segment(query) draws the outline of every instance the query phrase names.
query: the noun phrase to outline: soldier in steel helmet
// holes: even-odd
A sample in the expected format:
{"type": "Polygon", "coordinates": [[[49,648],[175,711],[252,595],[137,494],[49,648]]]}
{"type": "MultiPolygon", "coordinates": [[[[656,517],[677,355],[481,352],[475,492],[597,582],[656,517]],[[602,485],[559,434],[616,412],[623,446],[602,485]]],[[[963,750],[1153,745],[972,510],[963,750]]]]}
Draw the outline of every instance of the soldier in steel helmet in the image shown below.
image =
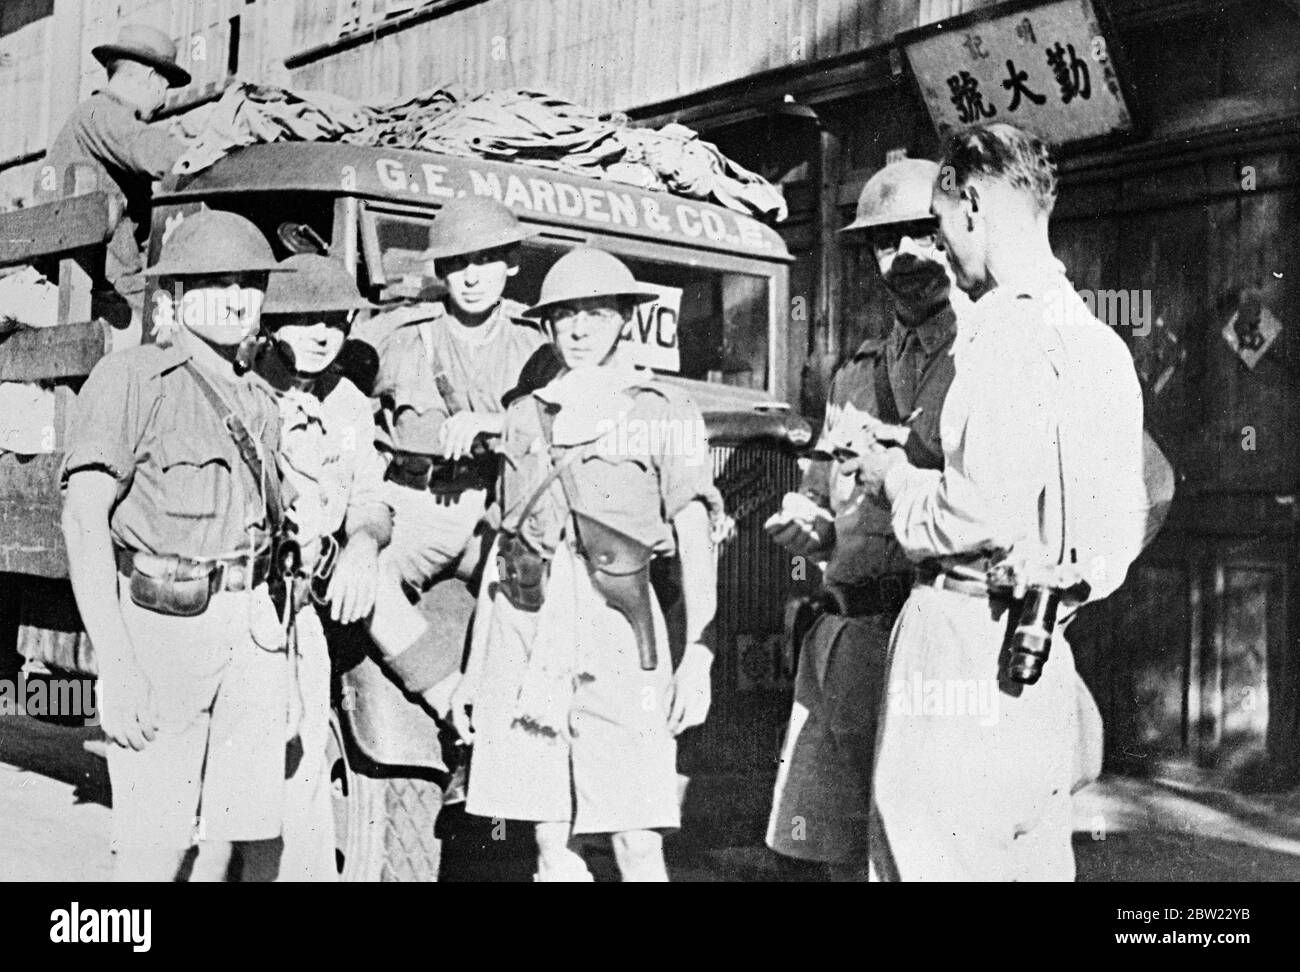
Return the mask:
{"type": "Polygon", "coordinates": [[[532,235],[503,204],[485,197],[466,197],[449,202],[434,220],[425,257],[446,286],[446,301],[414,305],[374,317],[356,336],[376,346],[380,370],[373,393],[381,402],[381,439],[389,454],[387,498],[396,515],[392,542],[380,558],[380,582],[369,630],[389,670],[409,693],[424,696],[434,711],[443,711],[460,666],[461,640],[430,628],[411,600],[462,559],[480,560],[489,494],[498,467],[493,445],[504,427],[503,396],[515,386],[523,366],[544,341],[536,328],[518,317],[524,306],[503,298],[506,283],[518,272],[521,243],[532,235]]]}
{"type": "Polygon", "coordinates": [[[501,531],[486,566],[466,672],[452,698],[452,720],[475,747],[466,808],[471,814],[534,822],[538,850],[538,881],[591,880],[579,850],[583,835],[612,833],[615,859],[625,880],[666,880],[661,832],[679,825],[675,739],[682,731],[703,721],[709,708],[712,650],[705,640],[717,603],[711,524],[722,521],[721,498],[713,483],[702,417],[693,402],[622,360],[619,338],[637,303],[654,298],[618,259],[602,251],[583,248],[567,253],[549,270],[531,315],[540,318],[564,363],[559,376],[509,405],[502,434],[501,531]],[[650,585],[650,561],[676,552],[681,564],[686,647],[674,672],[662,609],[650,585]]]}
{"type": "Polygon", "coordinates": [[[290,732],[289,669],[285,633],[268,590],[275,576],[269,541],[279,527],[285,500],[278,471],[279,415],[273,394],[257,376],[236,374],[236,350],[256,330],[269,275],[285,272],[255,225],[231,212],[208,211],[187,217],[165,244],[159,263],[145,272],[158,278],[154,324],[172,337],[168,345],[147,344],[108,355],[95,366],[81,389],[71,418],[60,477],[64,493],[63,527],[74,595],[99,666],[100,709],[113,791],[114,876],[126,880],[173,880],[195,838],[242,842],[275,838],[282,827],[285,743],[290,732]]]}
{"type": "MultiPolygon", "coordinates": [[[[264,328],[270,339],[257,357],[256,369],[275,391],[281,414],[280,447],[285,478],[294,487],[295,499],[286,510],[301,556],[290,594],[296,618],[290,633],[294,680],[301,702],[301,717],[287,752],[283,838],[278,857],[270,846],[245,854],[245,871],[293,881],[335,881],[335,837],[327,753],[330,707],[330,656],[314,601],[338,623],[349,624],[370,614],[377,586],[379,552],[391,538],[392,514],[386,500],[383,461],[375,447],[375,424],[369,399],[339,370],[340,355],[356,314],[373,309],[340,262],[317,254],[300,254],[288,258],[281,265],[294,273],[278,274],[270,283],[263,308],[264,328]]],[[[204,847],[205,868],[221,870],[230,846],[211,842],[204,847]]]]}
{"type": "Polygon", "coordinates": [[[832,876],[865,877],[874,740],[890,629],[911,585],[911,564],[891,533],[887,510],[867,496],[854,480],[854,455],[866,449],[874,428],[889,425],[919,468],[935,468],[940,464],[939,415],[954,372],[951,350],[957,330],[956,294],[928,205],[937,165],[927,160],[905,159],[887,165],[868,181],[859,198],[856,220],[841,232],[870,246],[885,287],[892,299],[893,319],[883,336],[866,339],[833,378],[817,458],[807,471],[800,491],[786,495],[782,509],[765,526],[772,538],[796,555],[812,558],[823,566],[824,587],[805,612],[792,715],[784,746],[767,837],[768,845],[783,855],[817,865],[832,876]]]}

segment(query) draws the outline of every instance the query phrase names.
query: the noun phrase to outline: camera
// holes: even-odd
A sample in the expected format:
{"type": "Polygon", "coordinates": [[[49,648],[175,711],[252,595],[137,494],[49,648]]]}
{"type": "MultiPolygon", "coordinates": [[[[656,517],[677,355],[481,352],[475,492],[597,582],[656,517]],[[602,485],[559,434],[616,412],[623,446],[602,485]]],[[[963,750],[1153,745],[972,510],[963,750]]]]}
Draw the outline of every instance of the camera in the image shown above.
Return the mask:
{"type": "MultiPolygon", "coordinates": [[[[1069,587],[1044,584],[1028,584],[1020,602],[1019,616],[1008,643],[1007,677],[1017,684],[1032,685],[1037,682],[1050,655],[1052,640],[1060,607],[1064,603],[1068,605],[1080,604],[1086,601],[1090,592],[1090,585],[1081,578],[1069,587]]],[[[1015,570],[1004,563],[994,567],[989,574],[990,588],[1007,592],[1015,588],[1015,570]]]]}

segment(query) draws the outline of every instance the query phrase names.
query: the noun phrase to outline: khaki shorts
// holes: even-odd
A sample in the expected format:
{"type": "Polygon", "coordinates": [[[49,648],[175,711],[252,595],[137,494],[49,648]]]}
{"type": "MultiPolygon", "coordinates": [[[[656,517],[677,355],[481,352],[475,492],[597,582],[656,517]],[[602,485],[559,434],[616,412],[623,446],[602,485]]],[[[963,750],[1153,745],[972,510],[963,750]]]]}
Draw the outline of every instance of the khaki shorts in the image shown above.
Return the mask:
{"type": "Polygon", "coordinates": [[[415,559],[429,562],[431,566],[421,571],[406,569],[401,570],[402,580],[420,591],[447,565],[459,558],[469,545],[475,529],[486,512],[486,492],[481,489],[469,489],[452,498],[451,502],[439,502],[439,498],[428,491],[420,491],[386,481],[384,499],[394,510],[394,522],[391,542],[384,552],[384,556],[405,567],[411,560],[410,553],[415,552],[421,556],[415,559]]]}
{"type": "Polygon", "coordinates": [[[656,606],[655,621],[659,665],[653,672],[641,670],[631,627],[595,593],[583,566],[560,572],[555,565],[547,591],[548,603],[567,605],[553,617],[518,611],[499,594],[493,601],[482,686],[474,707],[475,734],[466,810],[484,817],[543,822],[572,822],[573,833],[609,833],[645,829],[671,829],[680,826],[675,742],[666,725],[671,700],[672,670],[665,624],[656,606]],[[568,721],[570,739],[547,737],[517,724],[519,690],[539,624],[570,626],[566,634],[576,640],[576,666],[568,721]],[[556,590],[561,577],[571,578],[577,590],[556,590]]]}
{"type": "Polygon", "coordinates": [[[132,604],[123,582],[121,590],[122,615],[140,666],[149,680],[160,723],[156,738],[139,752],[110,744],[107,755],[113,798],[113,848],[184,849],[195,839],[250,840],[273,838],[281,833],[289,710],[288,653],[260,648],[250,632],[274,611],[264,585],[251,592],[222,592],[214,595],[205,614],[191,618],[164,616],[132,604]]]}

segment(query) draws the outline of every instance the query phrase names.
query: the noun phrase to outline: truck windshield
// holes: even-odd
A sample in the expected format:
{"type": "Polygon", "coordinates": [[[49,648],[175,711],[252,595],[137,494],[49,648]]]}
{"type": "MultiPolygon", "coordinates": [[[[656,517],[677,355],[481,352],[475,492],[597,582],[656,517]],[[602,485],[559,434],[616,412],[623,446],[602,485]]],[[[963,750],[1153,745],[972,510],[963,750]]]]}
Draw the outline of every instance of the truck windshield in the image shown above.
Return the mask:
{"type": "MultiPolygon", "coordinates": [[[[662,294],[658,301],[641,307],[623,337],[633,343],[633,357],[642,365],[684,377],[768,390],[772,281],[769,275],[717,267],[727,261],[707,253],[694,254],[676,247],[639,245],[620,248],[617,241],[603,241],[599,244],[615,253],[629,266],[637,281],[662,294]]],[[[385,296],[437,300],[443,295],[431,264],[419,256],[426,245],[431,218],[371,211],[385,296]]],[[[528,304],[535,301],[548,268],[574,244],[542,238],[528,241],[523,245],[520,270],[507,284],[506,297],[528,304]]]]}

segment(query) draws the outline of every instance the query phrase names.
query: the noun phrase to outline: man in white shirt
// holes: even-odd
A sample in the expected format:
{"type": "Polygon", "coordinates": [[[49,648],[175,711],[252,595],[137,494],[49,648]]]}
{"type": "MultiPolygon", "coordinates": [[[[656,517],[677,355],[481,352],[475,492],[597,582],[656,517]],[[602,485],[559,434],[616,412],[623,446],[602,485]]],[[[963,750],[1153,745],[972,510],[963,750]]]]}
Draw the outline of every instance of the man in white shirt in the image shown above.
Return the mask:
{"type": "Polygon", "coordinates": [[[1044,143],[1026,132],[1003,124],[967,129],[950,140],[931,201],[958,284],[977,301],[955,345],[955,377],[940,417],[944,470],[918,470],[897,447],[878,448],[862,458],[859,478],[889,501],[895,535],[920,569],[920,579],[895,627],[875,776],[875,819],[882,832],[871,853],[876,875],[907,880],[1073,880],[1070,791],[1077,726],[1074,661],[1067,641],[1049,622],[1052,649],[1036,681],[1016,680],[1010,650],[1026,587],[1067,589],[1058,623],[1079,603],[1113,593],[1140,550],[1147,502],[1142,477],[1142,401],[1130,355],[1119,337],[1089,313],[1051,252],[1047,224],[1056,194],[1055,172],[1044,143]],[[987,582],[997,564],[1006,585],[987,582]]]}

